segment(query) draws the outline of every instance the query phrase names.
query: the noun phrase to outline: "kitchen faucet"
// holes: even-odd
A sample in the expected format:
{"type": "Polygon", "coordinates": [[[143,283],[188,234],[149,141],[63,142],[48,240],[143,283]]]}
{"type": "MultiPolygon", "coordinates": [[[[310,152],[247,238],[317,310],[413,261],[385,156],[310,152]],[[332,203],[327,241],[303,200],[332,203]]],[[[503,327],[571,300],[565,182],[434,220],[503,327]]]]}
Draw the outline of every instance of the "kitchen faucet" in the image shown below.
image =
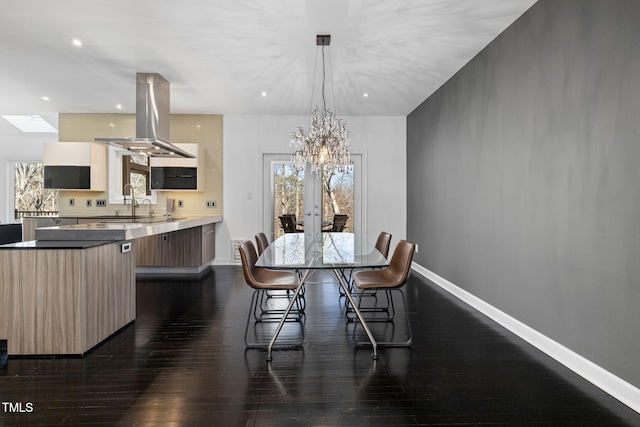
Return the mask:
{"type": "Polygon", "coordinates": [[[145,202],[148,202],[149,204],[148,217],[152,218],[153,212],[152,205],[150,199],[144,199],[142,200],[142,204],[143,206],[145,202]]]}
{"type": "Polygon", "coordinates": [[[127,193],[127,188],[129,188],[129,194],[131,197],[132,202],[131,205],[131,216],[132,220],[135,219],[135,208],[137,204],[135,197],[134,190],[133,186],[128,183],[124,185],[123,190],[124,203],[126,206],[127,197],[126,199],[127,193]]]}

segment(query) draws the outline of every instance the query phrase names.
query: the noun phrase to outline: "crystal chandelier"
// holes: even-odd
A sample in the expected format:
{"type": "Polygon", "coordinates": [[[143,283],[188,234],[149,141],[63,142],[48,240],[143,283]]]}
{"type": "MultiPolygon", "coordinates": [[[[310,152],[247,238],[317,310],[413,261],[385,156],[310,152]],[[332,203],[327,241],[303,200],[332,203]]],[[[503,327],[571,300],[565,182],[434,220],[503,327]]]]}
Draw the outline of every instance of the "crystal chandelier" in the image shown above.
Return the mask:
{"type": "Polygon", "coordinates": [[[296,132],[291,133],[291,144],[296,150],[293,156],[293,163],[300,165],[309,164],[313,172],[335,169],[344,170],[351,162],[348,148],[349,140],[349,135],[344,122],[331,111],[326,108],[325,86],[326,74],[324,47],[330,45],[330,35],[317,35],[317,46],[322,46],[322,111],[316,105],[311,115],[309,130],[305,131],[301,126],[296,132]]]}

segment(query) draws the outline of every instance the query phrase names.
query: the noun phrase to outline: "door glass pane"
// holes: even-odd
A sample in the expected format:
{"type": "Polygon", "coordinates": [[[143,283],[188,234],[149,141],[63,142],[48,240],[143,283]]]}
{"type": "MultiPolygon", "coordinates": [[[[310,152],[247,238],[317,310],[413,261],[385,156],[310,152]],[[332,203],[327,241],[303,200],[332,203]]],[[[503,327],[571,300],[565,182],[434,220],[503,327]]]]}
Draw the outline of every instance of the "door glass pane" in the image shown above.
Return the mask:
{"type": "Polygon", "coordinates": [[[330,230],[335,215],[348,215],[344,231],[351,232],[362,232],[366,227],[366,222],[363,222],[362,209],[363,200],[361,175],[362,171],[362,156],[351,154],[353,163],[343,171],[335,171],[331,173],[316,173],[310,171],[306,173],[303,166],[296,167],[291,161],[291,155],[281,154],[264,154],[263,159],[263,229],[273,240],[285,234],[279,217],[284,214],[294,214],[298,223],[296,228],[307,233],[319,233],[324,230],[330,230]]]}
{"type": "Polygon", "coordinates": [[[37,216],[54,215],[58,213],[58,191],[44,189],[44,169],[42,163],[16,163],[15,168],[15,184],[14,193],[15,219],[31,216],[37,216]]]}
{"type": "MultiPolygon", "coordinates": [[[[295,220],[299,222],[304,221],[304,169],[290,163],[284,163],[274,162],[272,165],[272,173],[274,186],[273,191],[274,225],[273,223],[274,239],[284,234],[280,219],[280,216],[287,214],[295,215],[295,220]]],[[[304,225],[300,224],[300,229],[304,225]]]]}
{"type": "Polygon", "coordinates": [[[341,171],[337,169],[333,171],[324,171],[322,175],[322,211],[323,229],[330,229],[335,215],[347,215],[348,217],[343,232],[354,232],[354,166],[350,165],[345,168],[341,171]]]}

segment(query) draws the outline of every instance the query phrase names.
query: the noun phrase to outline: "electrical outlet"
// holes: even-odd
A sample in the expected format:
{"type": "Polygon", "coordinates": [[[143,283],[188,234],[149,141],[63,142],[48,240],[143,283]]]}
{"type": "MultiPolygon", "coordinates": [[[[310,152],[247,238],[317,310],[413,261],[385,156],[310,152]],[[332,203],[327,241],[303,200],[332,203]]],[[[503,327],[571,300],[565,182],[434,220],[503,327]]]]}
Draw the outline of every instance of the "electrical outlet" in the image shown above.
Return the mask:
{"type": "Polygon", "coordinates": [[[183,200],[178,200],[178,207],[181,208],[184,206],[183,200]]]}
{"type": "Polygon", "coordinates": [[[206,207],[209,208],[215,208],[216,206],[216,202],[215,200],[211,200],[206,202],[206,207]]]}
{"type": "Polygon", "coordinates": [[[75,204],[75,199],[71,198],[69,200],[69,206],[74,206],[75,204]]]}
{"type": "Polygon", "coordinates": [[[92,207],[92,201],[91,199],[87,199],[86,202],[86,207],[92,207]]]}
{"type": "Polygon", "coordinates": [[[104,199],[97,199],[96,202],[96,207],[106,207],[106,200],[104,199]]]}
{"type": "Polygon", "coordinates": [[[418,249],[418,244],[415,244],[415,252],[418,253],[419,252],[418,249]]]}

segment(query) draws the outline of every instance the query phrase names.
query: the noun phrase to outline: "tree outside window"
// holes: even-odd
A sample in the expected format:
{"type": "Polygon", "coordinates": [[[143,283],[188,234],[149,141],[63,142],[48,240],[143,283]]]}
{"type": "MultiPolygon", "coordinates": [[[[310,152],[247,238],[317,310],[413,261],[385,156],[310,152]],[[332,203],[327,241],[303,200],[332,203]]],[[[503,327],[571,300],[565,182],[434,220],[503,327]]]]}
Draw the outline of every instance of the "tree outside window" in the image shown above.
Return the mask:
{"type": "Polygon", "coordinates": [[[15,170],[14,206],[15,210],[14,218],[17,219],[29,216],[41,216],[54,215],[58,213],[58,191],[54,190],[48,190],[44,188],[44,169],[42,163],[28,163],[16,163],[15,170]]]}
{"type": "MultiPolygon", "coordinates": [[[[290,163],[280,163],[273,166],[274,189],[274,223],[273,227],[274,233],[274,238],[280,237],[283,233],[279,217],[285,214],[293,214],[299,222],[304,219],[304,168],[290,163]]],[[[353,232],[354,216],[354,170],[352,164],[343,170],[322,171],[322,221],[329,223],[333,220],[334,215],[345,214],[351,219],[347,221],[344,231],[353,232]]]]}

